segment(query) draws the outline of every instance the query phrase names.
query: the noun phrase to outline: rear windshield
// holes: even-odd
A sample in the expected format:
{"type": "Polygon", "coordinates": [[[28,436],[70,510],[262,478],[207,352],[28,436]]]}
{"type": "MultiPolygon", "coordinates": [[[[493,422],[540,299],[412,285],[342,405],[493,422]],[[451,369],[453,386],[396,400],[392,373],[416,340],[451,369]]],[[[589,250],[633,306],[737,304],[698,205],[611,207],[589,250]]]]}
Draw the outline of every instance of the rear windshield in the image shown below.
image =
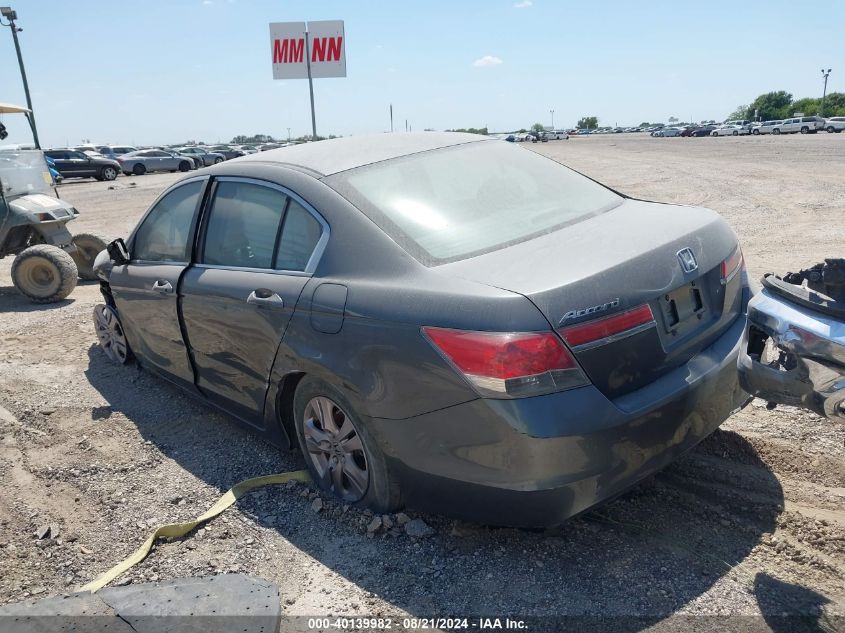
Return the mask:
{"type": "Polygon", "coordinates": [[[621,196],[552,160],[506,142],[484,141],[420,153],[347,171],[328,178],[326,182],[345,196],[414,257],[426,265],[435,265],[467,258],[534,238],[607,211],[622,203],[621,196]]]}

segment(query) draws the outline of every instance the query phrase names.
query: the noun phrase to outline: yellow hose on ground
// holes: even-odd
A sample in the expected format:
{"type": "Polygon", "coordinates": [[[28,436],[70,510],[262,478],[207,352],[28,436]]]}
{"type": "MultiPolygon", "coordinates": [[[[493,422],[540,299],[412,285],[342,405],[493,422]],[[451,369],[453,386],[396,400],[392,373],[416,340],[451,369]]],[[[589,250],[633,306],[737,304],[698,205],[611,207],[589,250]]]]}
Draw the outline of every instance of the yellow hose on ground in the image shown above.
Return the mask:
{"type": "Polygon", "coordinates": [[[309,482],[310,478],[307,470],[301,470],[258,477],[242,481],[236,484],[218,499],[216,503],[203,514],[195,519],[184,523],[166,524],[154,529],[143,544],[131,555],[91,582],[82,587],[79,591],[86,591],[95,592],[111,582],[116,578],[146,558],[158,538],[181,538],[200,525],[220,514],[246,493],[256,488],[294,481],[309,482]]]}

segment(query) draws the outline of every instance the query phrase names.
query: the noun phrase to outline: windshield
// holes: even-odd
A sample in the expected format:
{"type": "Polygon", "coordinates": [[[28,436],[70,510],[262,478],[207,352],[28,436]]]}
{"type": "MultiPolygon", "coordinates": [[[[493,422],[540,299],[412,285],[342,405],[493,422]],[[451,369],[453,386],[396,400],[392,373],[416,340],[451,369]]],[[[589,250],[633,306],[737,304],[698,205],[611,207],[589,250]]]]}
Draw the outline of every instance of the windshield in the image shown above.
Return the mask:
{"type": "Polygon", "coordinates": [[[2,150],[0,154],[0,184],[4,195],[8,197],[40,193],[45,194],[51,194],[52,180],[43,153],[39,150],[2,150]]]}
{"type": "Polygon", "coordinates": [[[340,173],[325,180],[370,217],[374,222],[418,260],[428,265],[450,262],[495,250],[551,232],[619,205],[622,199],[619,195],[560,164],[533,152],[504,142],[484,141],[421,153],[340,173]]]}

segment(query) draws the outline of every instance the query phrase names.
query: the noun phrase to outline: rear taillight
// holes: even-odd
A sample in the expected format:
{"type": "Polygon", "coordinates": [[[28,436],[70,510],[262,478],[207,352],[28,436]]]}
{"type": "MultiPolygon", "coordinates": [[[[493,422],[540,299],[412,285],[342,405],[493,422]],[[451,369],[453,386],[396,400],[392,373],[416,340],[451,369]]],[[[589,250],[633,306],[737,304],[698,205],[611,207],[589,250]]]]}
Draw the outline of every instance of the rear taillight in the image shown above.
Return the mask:
{"type": "Polygon", "coordinates": [[[560,334],[570,347],[583,349],[598,346],[616,339],[634,334],[655,324],[655,320],[650,306],[646,304],[630,310],[611,316],[564,328],[559,330],[560,334]]]}
{"type": "Polygon", "coordinates": [[[553,332],[513,332],[503,333],[459,330],[433,327],[422,327],[423,333],[446,359],[467,379],[480,394],[500,398],[520,397],[550,393],[588,384],[587,379],[568,350],[553,332]]]}
{"type": "Polygon", "coordinates": [[[738,245],[731,255],[721,263],[720,268],[722,282],[727,283],[738,273],[744,264],[743,255],[740,247],[738,245]]]}

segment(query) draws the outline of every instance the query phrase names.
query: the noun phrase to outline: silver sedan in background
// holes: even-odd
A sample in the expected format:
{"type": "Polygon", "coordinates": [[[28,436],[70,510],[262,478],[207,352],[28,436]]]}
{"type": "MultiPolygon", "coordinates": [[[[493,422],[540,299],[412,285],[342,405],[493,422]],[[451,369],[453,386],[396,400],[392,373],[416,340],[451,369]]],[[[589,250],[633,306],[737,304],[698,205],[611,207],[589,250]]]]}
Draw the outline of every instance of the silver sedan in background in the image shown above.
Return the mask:
{"type": "Polygon", "coordinates": [[[167,151],[155,149],[150,149],[126,153],[118,157],[118,161],[124,174],[129,175],[142,175],[148,172],[163,171],[175,172],[177,171],[188,172],[192,166],[191,158],[179,156],[167,151]]]}
{"type": "Polygon", "coordinates": [[[226,157],[220,153],[210,152],[204,149],[197,147],[181,147],[179,148],[174,148],[174,151],[183,154],[200,158],[205,166],[221,163],[225,161],[226,157]]]}

